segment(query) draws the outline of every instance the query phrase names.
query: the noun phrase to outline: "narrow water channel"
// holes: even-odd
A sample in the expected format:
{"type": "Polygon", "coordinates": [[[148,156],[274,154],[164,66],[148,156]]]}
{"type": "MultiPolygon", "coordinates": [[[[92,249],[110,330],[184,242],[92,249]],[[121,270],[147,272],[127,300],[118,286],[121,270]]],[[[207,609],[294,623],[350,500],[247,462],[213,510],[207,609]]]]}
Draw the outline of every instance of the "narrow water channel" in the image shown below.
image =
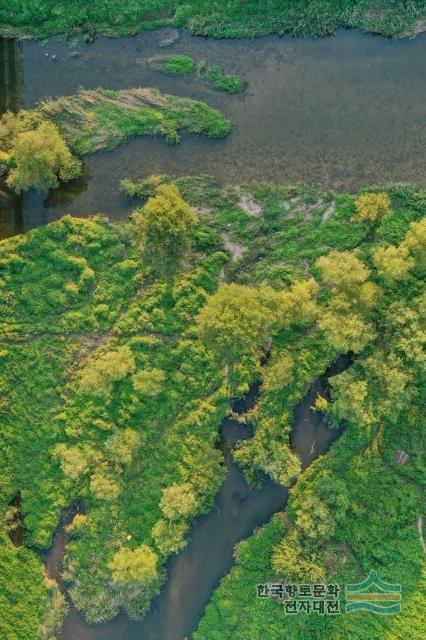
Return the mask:
{"type": "Polygon", "coordinates": [[[393,181],[426,184],[426,33],[414,39],[389,40],[356,31],[340,31],[335,36],[319,39],[266,37],[255,40],[218,40],[193,37],[184,31],[169,33],[157,31],[132,38],[115,39],[100,37],[92,44],[51,40],[47,42],[0,40],[0,110],[32,107],[45,98],[71,94],[81,87],[121,88],[151,85],[169,93],[199,99],[218,109],[233,120],[233,131],[226,139],[213,141],[207,138],[185,135],[181,145],[168,146],[162,138],[137,138],[111,152],[102,152],[86,157],[86,173],[83,179],[46,195],[30,193],[27,198],[19,200],[4,195],[4,185],[0,185],[0,215],[2,236],[45,223],[65,213],[86,216],[101,211],[116,221],[125,219],[135,204],[119,193],[119,179],[162,173],[177,175],[200,173],[212,175],[222,183],[239,184],[250,179],[287,183],[298,181],[322,182],[326,187],[350,192],[361,186],[393,181]],[[197,79],[168,76],[152,69],[149,62],[152,55],[186,53],[198,60],[221,64],[225,71],[237,74],[249,82],[247,91],[240,95],[218,93],[197,79]]]}
{"type": "MultiPolygon", "coordinates": [[[[259,490],[248,485],[239,466],[233,460],[231,452],[237,441],[251,436],[247,427],[227,418],[222,425],[222,444],[227,470],[227,474],[211,511],[197,520],[192,528],[190,540],[186,548],[179,554],[172,556],[167,566],[167,579],[160,594],[153,602],[150,612],[141,622],[132,622],[123,614],[111,622],[99,625],[89,625],[72,606],[57,640],[182,640],[189,639],[196,628],[206,605],[220,580],[232,568],[235,543],[251,535],[256,528],[268,522],[274,513],[284,509],[289,490],[268,480],[259,490]]],[[[326,394],[329,377],[347,368],[349,361],[343,358],[317,380],[301,403],[296,408],[291,439],[292,448],[299,454],[304,468],[319,455],[326,453],[335,439],[340,435],[338,430],[330,430],[321,414],[312,412],[311,407],[318,393],[326,394]]],[[[61,565],[66,543],[66,537],[62,527],[55,536],[53,547],[44,555],[48,574],[60,580],[61,565]]]]}

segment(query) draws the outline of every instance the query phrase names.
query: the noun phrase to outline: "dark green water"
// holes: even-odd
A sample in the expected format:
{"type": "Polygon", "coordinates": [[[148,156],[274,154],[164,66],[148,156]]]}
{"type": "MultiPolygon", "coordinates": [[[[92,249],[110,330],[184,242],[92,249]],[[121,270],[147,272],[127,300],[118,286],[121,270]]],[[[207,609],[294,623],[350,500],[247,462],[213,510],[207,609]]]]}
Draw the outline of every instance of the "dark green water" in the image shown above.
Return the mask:
{"type": "Polygon", "coordinates": [[[66,186],[46,196],[30,192],[24,201],[8,200],[0,194],[1,231],[3,235],[45,223],[65,213],[85,216],[101,211],[115,220],[124,220],[133,206],[118,191],[118,181],[127,176],[138,178],[152,173],[187,174],[209,173],[223,182],[236,184],[254,179],[278,182],[319,181],[332,189],[352,191],[363,185],[389,181],[426,183],[426,37],[393,41],[354,31],[343,31],[332,37],[321,39],[281,39],[272,36],[252,41],[220,41],[195,38],[183,33],[167,48],[161,46],[165,34],[159,31],[132,38],[116,39],[100,38],[90,45],[51,41],[44,45],[33,41],[1,43],[0,48],[0,108],[31,107],[44,98],[72,94],[79,86],[119,88],[135,86],[156,86],[171,93],[198,98],[221,110],[234,121],[233,133],[226,139],[218,141],[187,135],[179,146],[170,147],[160,138],[138,138],[112,152],[103,152],[87,157],[87,175],[75,184],[66,186]],[[153,70],[147,61],[151,56],[166,52],[185,52],[200,60],[221,64],[228,72],[237,74],[249,81],[249,88],[244,94],[235,96],[219,93],[194,79],[170,77],[153,70]]]}

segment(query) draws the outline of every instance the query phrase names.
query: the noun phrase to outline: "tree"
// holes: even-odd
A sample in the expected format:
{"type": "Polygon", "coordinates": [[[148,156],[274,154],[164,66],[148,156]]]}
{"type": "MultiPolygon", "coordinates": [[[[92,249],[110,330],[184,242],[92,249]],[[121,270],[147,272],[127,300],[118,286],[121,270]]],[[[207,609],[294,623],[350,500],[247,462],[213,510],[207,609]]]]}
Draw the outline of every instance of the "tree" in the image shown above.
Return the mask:
{"type": "Polygon", "coordinates": [[[401,246],[407,249],[414,259],[416,266],[421,269],[426,269],[426,216],[418,222],[412,222],[405,238],[401,246]]]}
{"type": "Polygon", "coordinates": [[[84,528],[87,523],[88,518],[86,514],[81,513],[77,513],[69,524],[65,526],[65,530],[68,535],[73,536],[78,536],[82,532],[84,528]]]}
{"type": "Polygon", "coordinates": [[[333,392],[333,402],[330,406],[330,411],[335,418],[338,424],[345,420],[354,425],[368,427],[374,421],[374,417],[371,413],[367,405],[368,391],[368,384],[366,380],[359,379],[351,370],[333,378],[332,384],[333,392]]]}
{"type": "Polygon", "coordinates": [[[162,554],[176,553],[186,546],[185,535],[188,530],[188,525],[185,521],[175,522],[160,519],[154,526],[152,530],[152,535],[159,550],[162,554]]]}
{"type": "Polygon", "coordinates": [[[9,173],[6,181],[9,186],[19,193],[33,187],[43,190],[51,188],[57,188],[59,184],[58,178],[63,181],[68,181],[79,176],[81,169],[81,163],[73,157],[65,142],[61,137],[59,131],[56,126],[49,122],[42,122],[36,129],[19,133],[16,137],[10,150],[10,155],[13,161],[14,167],[9,173]]]}
{"type": "Polygon", "coordinates": [[[64,475],[72,479],[76,479],[88,473],[92,464],[96,459],[96,453],[91,447],[78,445],[69,447],[62,443],[56,445],[53,451],[53,455],[59,458],[62,470],[64,475]]]}
{"type": "Polygon", "coordinates": [[[336,525],[345,515],[349,505],[348,491],[346,485],[342,480],[332,477],[329,471],[321,471],[312,478],[309,486],[298,492],[292,502],[289,510],[294,519],[296,527],[308,538],[330,538],[334,532],[336,525]]]}
{"type": "Polygon", "coordinates": [[[284,486],[288,486],[301,472],[301,463],[299,457],[291,449],[288,445],[268,437],[267,430],[264,424],[261,424],[256,433],[255,437],[249,440],[241,440],[234,450],[233,458],[251,472],[254,470],[259,470],[263,473],[267,473],[275,482],[284,486]]]}
{"type": "Polygon", "coordinates": [[[369,342],[373,340],[376,334],[374,330],[370,324],[365,322],[359,314],[349,312],[345,314],[337,313],[332,309],[323,312],[318,321],[318,327],[324,332],[329,343],[335,347],[341,353],[352,351],[355,353],[361,352],[369,342]]]}
{"type": "Polygon", "coordinates": [[[352,218],[353,221],[366,222],[374,224],[374,223],[379,222],[390,213],[390,199],[387,193],[367,193],[359,196],[355,202],[356,208],[356,213],[352,218]]]}
{"type": "Polygon", "coordinates": [[[342,252],[333,250],[325,256],[321,256],[317,259],[316,264],[321,273],[321,279],[326,285],[339,292],[346,293],[349,295],[353,295],[355,289],[367,280],[369,275],[369,271],[365,265],[361,262],[353,252],[345,251],[342,252]]]}
{"type": "Polygon", "coordinates": [[[148,397],[154,397],[161,393],[163,383],[166,377],[163,370],[156,368],[152,368],[150,369],[142,370],[135,373],[132,378],[133,388],[142,395],[148,397]]]}
{"type": "Polygon", "coordinates": [[[172,184],[164,184],[159,186],[155,196],[150,198],[142,210],[134,215],[134,224],[136,237],[142,248],[146,262],[162,277],[170,284],[181,264],[190,246],[190,238],[192,229],[197,219],[190,207],[183,199],[177,187],[172,184]]]}
{"type": "Polygon", "coordinates": [[[293,284],[290,291],[283,292],[281,295],[282,301],[281,315],[284,326],[295,324],[305,324],[313,322],[318,314],[319,310],[315,300],[316,295],[319,289],[317,282],[312,277],[310,279],[293,284]]]}
{"type": "Polygon", "coordinates": [[[403,302],[395,302],[391,304],[387,310],[387,322],[384,340],[394,352],[399,354],[403,359],[405,368],[415,370],[422,376],[426,368],[426,351],[425,347],[426,339],[426,295],[410,300],[409,306],[405,306],[403,302]]]}
{"type": "Polygon", "coordinates": [[[163,489],[162,497],[160,501],[160,507],[166,517],[172,520],[176,520],[180,518],[187,518],[195,514],[197,507],[197,500],[193,489],[191,483],[183,483],[179,484],[175,483],[168,488],[163,489]]]}
{"type": "Polygon", "coordinates": [[[294,363],[293,359],[289,353],[285,352],[284,353],[275,358],[263,368],[263,379],[262,390],[267,393],[279,391],[285,388],[291,383],[293,376],[293,369],[294,363]]]}
{"type": "Polygon", "coordinates": [[[326,538],[330,536],[334,529],[334,522],[329,510],[325,504],[312,492],[306,492],[303,497],[303,503],[296,513],[296,526],[302,531],[305,536],[316,539],[321,538],[326,538]]]}
{"type": "Polygon", "coordinates": [[[0,119],[0,147],[1,147],[8,151],[12,148],[15,140],[21,134],[36,129],[44,120],[43,116],[39,111],[35,110],[25,111],[27,110],[20,110],[17,114],[10,111],[5,112],[0,119]]]}
{"type": "Polygon", "coordinates": [[[106,471],[99,469],[91,476],[90,488],[93,494],[97,499],[109,501],[113,501],[117,499],[120,493],[120,487],[111,475],[106,471]]]}
{"type": "Polygon", "coordinates": [[[315,556],[304,547],[300,539],[300,534],[297,529],[293,529],[281,542],[275,545],[272,560],[272,566],[276,575],[285,576],[290,580],[315,583],[324,581],[325,577],[325,568],[319,565],[315,561],[315,556]]]}
{"type": "Polygon", "coordinates": [[[139,445],[140,441],[140,435],[134,430],[129,428],[117,430],[111,437],[110,435],[105,444],[105,450],[108,456],[111,460],[120,464],[128,464],[132,459],[135,451],[139,445]]]}
{"type": "Polygon", "coordinates": [[[288,445],[276,441],[272,441],[267,451],[265,450],[266,457],[264,461],[258,460],[265,472],[269,474],[274,481],[284,486],[288,486],[294,478],[295,478],[301,473],[301,463],[298,455],[294,453],[288,445]]]}
{"type": "Polygon", "coordinates": [[[373,260],[378,272],[379,276],[390,283],[406,279],[415,262],[413,258],[409,254],[408,248],[405,246],[396,247],[392,246],[389,247],[378,247],[373,254],[373,260]]]}
{"type": "Polygon", "coordinates": [[[95,360],[89,362],[81,372],[80,383],[82,389],[86,392],[98,396],[104,397],[110,395],[112,391],[114,383],[126,377],[129,373],[133,373],[135,369],[135,362],[133,354],[130,348],[126,344],[113,351],[108,352],[100,356],[95,360]]]}
{"type": "Polygon", "coordinates": [[[222,284],[214,295],[210,296],[196,319],[198,334],[203,343],[225,361],[230,369],[241,357],[257,350],[266,340],[272,320],[272,315],[269,309],[256,289],[235,284],[222,284]]]}
{"type": "Polygon", "coordinates": [[[113,582],[119,585],[135,585],[137,584],[148,585],[155,581],[158,575],[157,568],[158,556],[148,545],[144,544],[133,550],[123,547],[117,551],[108,566],[111,570],[113,582]]]}
{"type": "Polygon", "coordinates": [[[326,335],[328,341],[341,352],[349,351],[360,352],[375,336],[375,332],[371,324],[367,321],[369,313],[380,298],[381,290],[377,285],[367,280],[370,273],[366,266],[361,262],[353,252],[344,252],[332,251],[328,255],[319,257],[316,264],[320,271],[323,282],[330,288],[330,300],[318,320],[318,326],[326,335]]]}
{"type": "Polygon", "coordinates": [[[403,412],[410,403],[409,383],[411,374],[401,359],[392,353],[388,354],[376,350],[372,355],[361,360],[344,373],[333,377],[332,382],[332,397],[333,401],[328,410],[339,421],[346,420],[353,426],[368,429],[371,425],[386,422],[396,423],[403,412]]]}

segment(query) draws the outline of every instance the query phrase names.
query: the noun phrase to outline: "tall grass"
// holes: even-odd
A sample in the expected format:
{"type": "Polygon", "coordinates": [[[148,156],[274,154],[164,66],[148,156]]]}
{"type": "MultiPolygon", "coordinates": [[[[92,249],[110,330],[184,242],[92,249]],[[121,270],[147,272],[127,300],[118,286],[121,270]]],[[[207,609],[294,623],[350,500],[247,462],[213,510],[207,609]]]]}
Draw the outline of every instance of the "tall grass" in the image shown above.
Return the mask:
{"type": "Polygon", "coordinates": [[[413,26],[415,21],[424,18],[426,11],[426,0],[385,0],[379,3],[375,0],[244,0],[224,0],[219,3],[213,0],[148,0],[122,0],[119,4],[114,0],[93,0],[89,3],[84,0],[11,0],[0,7],[0,31],[33,34],[39,37],[45,37],[59,33],[73,34],[84,32],[90,39],[97,31],[112,35],[132,34],[168,25],[187,27],[196,34],[218,37],[254,37],[267,33],[300,35],[305,34],[320,36],[331,33],[340,27],[357,27],[390,36],[401,33],[413,26]]]}

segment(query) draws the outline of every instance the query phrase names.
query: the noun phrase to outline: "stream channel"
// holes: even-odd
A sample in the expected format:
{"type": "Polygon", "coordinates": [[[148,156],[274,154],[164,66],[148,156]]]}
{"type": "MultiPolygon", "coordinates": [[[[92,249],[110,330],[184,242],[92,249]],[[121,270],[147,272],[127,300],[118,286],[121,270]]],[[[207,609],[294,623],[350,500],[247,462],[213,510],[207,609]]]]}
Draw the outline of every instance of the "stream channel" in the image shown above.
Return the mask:
{"type": "MultiPolygon", "coordinates": [[[[289,490],[267,479],[259,490],[248,485],[240,468],[232,459],[232,450],[238,440],[251,437],[250,428],[227,417],[221,425],[221,445],[227,469],[226,477],[216,497],[213,508],[205,515],[198,518],[192,527],[188,545],[182,552],[171,557],[167,565],[167,579],[159,596],[154,599],[149,613],[143,620],[136,622],[123,615],[105,624],[89,625],[75,608],[71,606],[58,640],[183,640],[190,637],[197,626],[203,611],[219,581],[232,568],[234,548],[237,543],[251,535],[255,529],[269,521],[273,514],[284,509],[289,490]]],[[[318,456],[326,453],[340,434],[339,430],[329,428],[325,418],[311,409],[317,394],[327,394],[329,377],[341,372],[350,365],[350,359],[343,357],[312,385],[308,393],[295,409],[293,425],[290,440],[292,448],[300,457],[304,469],[318,456]]],[[[61,570],[67,539],[62,524],[55,536],[53,546],[44,556],[48,576],[57,579],[62,588],[67,587],[61,581],[61,570]]],[[[234,410],[238,413],[244,413],[256,400],[256,386],[244,400],[234,404],[234,410]]]]}

